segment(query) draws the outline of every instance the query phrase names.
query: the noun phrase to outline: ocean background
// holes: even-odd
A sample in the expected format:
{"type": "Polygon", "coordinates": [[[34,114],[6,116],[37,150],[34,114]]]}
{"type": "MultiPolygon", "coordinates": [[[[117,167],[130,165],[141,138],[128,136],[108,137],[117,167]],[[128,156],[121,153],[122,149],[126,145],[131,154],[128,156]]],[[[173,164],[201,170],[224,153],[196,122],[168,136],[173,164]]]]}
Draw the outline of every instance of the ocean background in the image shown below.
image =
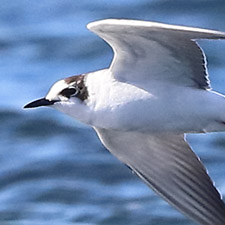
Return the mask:
{"type": "MultiPolygon", "coordinates": [[[[103,147],[92,129],[60,113],[48,108],[39,108],[35,110],[22,110],[25,104],[46,94],[50,86],[57,80],[69,76],[108,67],[112,58],[112,50],[98,37],[86,29],[86,24],[92,21],[108,18],[125,18],[147,20],[183,25],[188,25],[225,31],[225,0],[219,0],[123,0],[84,0],[80,1],[72,0],[45,0],[41,1],[23,0],[0,0],[0,156],[0,225],[151,225],[188,225],[195,224],[171,207],[151,190],[125,166],[116,159],[103,147]]],[[[225,197],[225,133],[202,135],[188,135],[189,141],[208,169],[210,174],[221,193],[225,197]]],[[[205,40],[199,42],[207,54],[209,70],[213,89],[225,94],[225,41],[209,41],[205,40]]]]}

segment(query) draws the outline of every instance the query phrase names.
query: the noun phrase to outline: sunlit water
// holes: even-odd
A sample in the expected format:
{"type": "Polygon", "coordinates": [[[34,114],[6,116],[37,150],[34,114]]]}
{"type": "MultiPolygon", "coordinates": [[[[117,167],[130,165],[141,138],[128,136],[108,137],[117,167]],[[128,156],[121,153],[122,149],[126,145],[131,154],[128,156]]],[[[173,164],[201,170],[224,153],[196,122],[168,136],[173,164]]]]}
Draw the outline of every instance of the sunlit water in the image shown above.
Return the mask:
{"type": "MultiPolygon", "coordinates": [[[[5,225],[81,225],[149,225],[176,224],[189,225],[193,224],[157,196],[122,164],[105,150],[91,129],[61,114],[50,109],[41,109],[26,111],[22,110],[23,105],[36,98],[43,97],[53,82],[64,77],[89,71],[103,68],[108,66],[112,57],[111,49],[100,39],[84,27],[88,22],[105,18],[125,18],[149,20],[211,28],[225,31],[225,1],[214,0],[184,1],[180,0],[170,1],[163,0],[121,1],[96,0],[82,1],[66,0],[44,1],[17,0],[13,1],[0,0],[0,82],[1,86],[0,97],[0,224],[5,225]]],[[[210,135],[193,135],[188,139],[207,167],[221,193],[225,196],[225,135],[223,133],[210,135]]],[[[209,67],[213,88],[225,94],[225,41],[201,41],[209,60],[209,67]]]]}

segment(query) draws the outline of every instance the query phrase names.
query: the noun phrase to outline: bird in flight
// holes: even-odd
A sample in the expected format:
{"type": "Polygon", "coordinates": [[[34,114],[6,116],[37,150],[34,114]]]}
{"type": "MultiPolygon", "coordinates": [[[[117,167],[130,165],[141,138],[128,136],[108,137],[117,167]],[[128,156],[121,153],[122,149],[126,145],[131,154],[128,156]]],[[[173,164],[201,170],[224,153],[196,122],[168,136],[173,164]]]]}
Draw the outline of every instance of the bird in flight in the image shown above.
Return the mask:
{"type": "Polygon", "coordinates": [[[56,82],[50,89],[45,97],[27,104],[24,108],[32,108],[42,106],[49,106],[71,116],[80,121],[93,127],[105,147],[115,156],[129,167],[148,185],[164,199],[194,221],[202,225],[225,225],[225,205],[220,195],[202,163],[192,150],[185,138],[185,133],[199,133],[225,131],[225,96],[211,90],[204,53],[197,43],[196,39],[225,39],[225,33],[211,30],[144,21],[117,19],[107,19],[90,23],[87,27],[108,43],[114,51],[114,58],[109,68],[76,76],[72,76],[56,82]]]}

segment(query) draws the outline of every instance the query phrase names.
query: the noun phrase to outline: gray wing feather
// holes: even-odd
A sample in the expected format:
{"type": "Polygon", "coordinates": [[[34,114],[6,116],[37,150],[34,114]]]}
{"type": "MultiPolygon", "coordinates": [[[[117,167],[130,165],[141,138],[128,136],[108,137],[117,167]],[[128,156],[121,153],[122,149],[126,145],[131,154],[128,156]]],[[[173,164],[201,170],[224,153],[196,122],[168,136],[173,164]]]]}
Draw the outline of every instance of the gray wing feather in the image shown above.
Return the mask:
{"type": "Polygon", "coordinates": [[[200,224],[205,225],[225,225],[225,205],[219,193],[214,186],[205,168],[186,142],[183,135],[149,135],[132,132],[127,132],[125,133],[99,129],[96,130],[101,140],[108,150],[124,163],[126,164],[154,190],[173,206],[200,224]]]}
{"type": "Polygon", "coordinates": [[[88,28],[106,41],[113,49],[115,54],[110,69],[115,78],[123,82],[131,83],[138,86],[151,85],[155,86],[152,82],[169,82],[178,84],[182,86],[189,86],[204,89],[210,89],[210,85],[206,68],[206,60],[203,52],[194,40],[205,38],[214,39],[225,38],[225,33],[210,30],[188,27],[171,25],[159,23],[144,21],[110,19],[89,23],[88,28]]]}

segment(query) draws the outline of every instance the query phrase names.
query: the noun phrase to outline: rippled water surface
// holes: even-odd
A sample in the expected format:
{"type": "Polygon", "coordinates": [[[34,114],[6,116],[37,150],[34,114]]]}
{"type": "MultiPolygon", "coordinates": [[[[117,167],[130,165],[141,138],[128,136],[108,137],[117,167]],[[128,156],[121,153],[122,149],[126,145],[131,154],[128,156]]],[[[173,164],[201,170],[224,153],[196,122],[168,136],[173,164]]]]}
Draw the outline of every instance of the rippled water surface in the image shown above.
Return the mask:
{"type": "MultiPolygon", "coordinates": [[[[213,0],[191,0],[187,1],[179,0],[170,1],[166,0],[149,0],[131,1],[85,0],[81,1],[69,0],[40,1],[22,0],[9,1],[5,0],[0,0],[0,104],[0,224],[5,225],[112,225],[150,225],[176,224],[189,225],[194,224],[179,213],[158,197],[123,165],[103,148],[92,129],[50,109],[22,110],[23,105],[36,98],[43,97],[53,82],[64,77],[107,67],[112,59],[112,51],[104,42],[85,28],[86,23],[96,20],[106,18],[125,18],[149,20],[216,29],[225,31],[225,1],[213,0]]],[[[225,135],[222,133],[206,135],[192,135],[188,137],[190,142],[207,167],[221,193],[225,196],[225,135]]],[[[206,51],[213,88],[225,94],[225,41],[200,41],[206,51]]]]}

